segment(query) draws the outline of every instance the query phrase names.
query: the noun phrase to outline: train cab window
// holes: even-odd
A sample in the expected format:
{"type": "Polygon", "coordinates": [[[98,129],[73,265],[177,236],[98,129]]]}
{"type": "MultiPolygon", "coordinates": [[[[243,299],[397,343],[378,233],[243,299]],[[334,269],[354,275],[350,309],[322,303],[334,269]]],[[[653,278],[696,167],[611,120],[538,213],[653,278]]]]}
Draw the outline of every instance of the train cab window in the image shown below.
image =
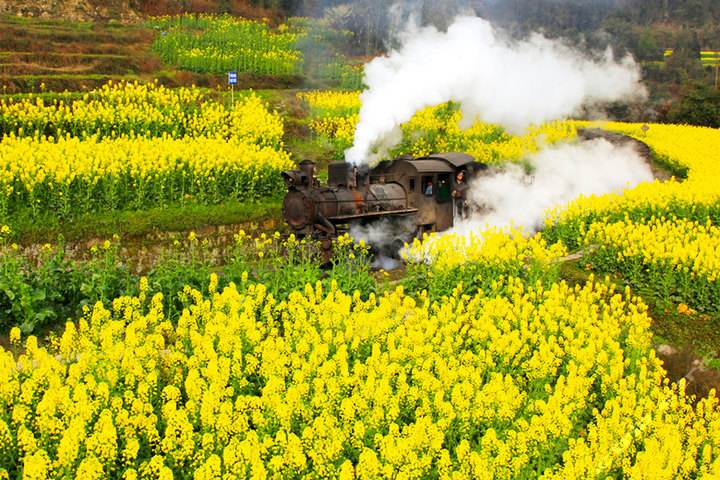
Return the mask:
{"type": "Polygon", "coordinates": [[[414,177],[409,179],[409,190],[410,192],[414,192],[416,188],[416,180],[414,177]]]}
{"type": "Polygon", "coordinates": [[[434,195],[434,191],[433,178],[432,176],[423,176],[421,185],[422,191],[424,195],[430,197],[434,195]]]}
{"type": "Polygon", "coordinates": [[[451,200],[451,181],[450,174],[438,174],[437,191],[437,203],[443,203],[447,202],[451,200]]]}

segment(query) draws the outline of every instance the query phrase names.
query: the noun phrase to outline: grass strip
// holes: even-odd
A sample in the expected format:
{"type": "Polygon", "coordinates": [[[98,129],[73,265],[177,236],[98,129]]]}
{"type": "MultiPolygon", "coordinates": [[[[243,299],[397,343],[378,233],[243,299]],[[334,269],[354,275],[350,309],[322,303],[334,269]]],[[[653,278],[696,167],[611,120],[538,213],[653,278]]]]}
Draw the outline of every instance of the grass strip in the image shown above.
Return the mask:
{"type": "Polygon", "coordinates": [[[281,199],[269,199],[253,203],[247,202],[229,202],[218,205],[189,204],[155,208],[138,211],[120,211],[91,214],[64,222],[49,214],[39,220],[33,220],[28,213],[19,212],[7,221],[13,230],[13,239],[22,244],[53,242],[61,235],[67,240],[76,241],[93,238],[108,238],[115,234],[122,236],[139,236],[160,231],[182,231],[210,225],[227,225],[253,223],[279,218],[281,213],[281,199]]]}

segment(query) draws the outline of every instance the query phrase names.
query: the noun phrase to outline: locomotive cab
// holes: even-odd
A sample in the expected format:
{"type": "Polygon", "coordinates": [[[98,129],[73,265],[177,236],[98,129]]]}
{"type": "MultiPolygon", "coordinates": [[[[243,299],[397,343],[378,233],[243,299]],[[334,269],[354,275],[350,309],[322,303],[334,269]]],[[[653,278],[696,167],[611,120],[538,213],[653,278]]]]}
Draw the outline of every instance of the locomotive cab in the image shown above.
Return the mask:
{"type": "Polygon", "coordinates": [[[486,165],[479,163],[469,154],[456,152],[432,154],[428,156],[415,158],[408,156],[403,156],[391,161],[381,163],[373,171],[372,177],[390,179],[403,185],[408,193],[408,203],[411,208],[417,208],[416,221],[417,233],[419,237],[424,232],[443,231],[452,227],[456,221],[453,200],[451,193],[455,185],[456,174],[461,171],[466,172],[466,181],[480,174],[487,169],[486,165]]]}

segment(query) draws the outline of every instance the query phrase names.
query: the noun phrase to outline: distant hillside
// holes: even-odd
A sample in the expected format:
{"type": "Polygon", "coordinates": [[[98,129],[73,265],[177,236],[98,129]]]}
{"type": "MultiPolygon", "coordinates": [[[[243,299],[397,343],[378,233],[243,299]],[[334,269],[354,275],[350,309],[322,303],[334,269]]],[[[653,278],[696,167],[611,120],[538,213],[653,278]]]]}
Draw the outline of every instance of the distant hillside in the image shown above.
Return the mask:
{"type": "Polygon", "coordinates": [[[50,19],[61,19],[73,21],[92,20],[110,20],[129,21],[136,20],[138,16],[128,0],[0,0],[0,14],[50,19]]]}
{"type": "MultiPolygon", "coordinates": [[[[59,19],[73,21],[114,21],[129,22],[137,20],[142,16],[153,15],[168,15],[186,12],[197,13],[228,13],[249,18],[276,18],[282,10],[278,8],[265,8],[265,2],[247,0],[0,0],[0,14],[47,19],[59,19]]],[[[272,6],[270,1],[267,6],[272,6]]]]}

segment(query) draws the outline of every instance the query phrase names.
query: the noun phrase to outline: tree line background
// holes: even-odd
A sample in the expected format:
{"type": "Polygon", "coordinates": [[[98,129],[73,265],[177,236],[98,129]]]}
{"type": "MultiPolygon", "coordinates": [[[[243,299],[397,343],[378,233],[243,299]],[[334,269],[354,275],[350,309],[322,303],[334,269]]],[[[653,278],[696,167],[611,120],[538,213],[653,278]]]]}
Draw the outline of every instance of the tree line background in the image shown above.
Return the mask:
{"type": "Polygon", "coordinates": [[[445,28],[457,14],[472,13],[488,19],[519,37],[538,31],[550,37],[562,37],[590,52],[602,51],[610,45],[619,56],[630,52],[640,63],[651,95],[647,102],[632,106],[618,105],[611,107],[611,113],[620,120],[669,121],[720,127],[720,92],[717,87],[717,67],[705,66],[700,62],[700,50],[720,50],[720,0],[448,0],[440,2],[428,0],[195,0],[163,0],[157,1],[133,0],[130,4],[141,12],[153,14],[183,11],[225,13],[266,18],[279,23],[292,16],[308,16],[322,19],[330,26],[354,32],[345,45],[348,55],[369,58],[393,47],[395,35],[405,24],[412,14],[418,22],[445,28]],[[673,49],[673,55],[666,59],[663,55],[664,49],[673,49]]]}

